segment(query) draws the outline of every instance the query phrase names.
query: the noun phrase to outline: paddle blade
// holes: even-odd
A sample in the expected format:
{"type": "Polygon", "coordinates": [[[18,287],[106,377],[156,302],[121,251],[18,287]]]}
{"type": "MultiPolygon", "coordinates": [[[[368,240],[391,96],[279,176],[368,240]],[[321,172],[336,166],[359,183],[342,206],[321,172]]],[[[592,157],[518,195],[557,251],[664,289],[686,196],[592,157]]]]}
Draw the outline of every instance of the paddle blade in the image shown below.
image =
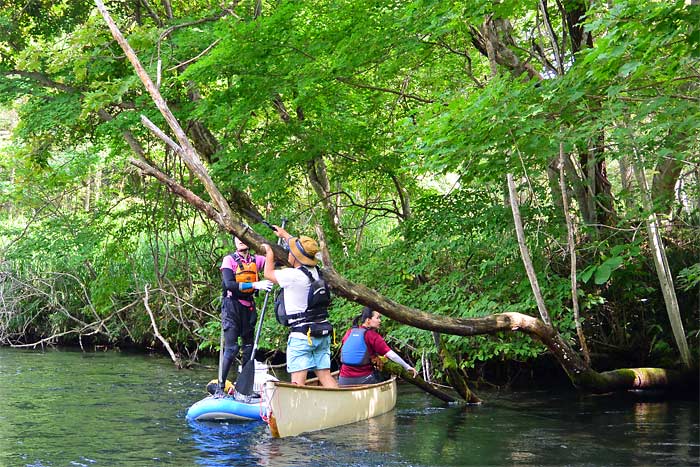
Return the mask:
{"type": "Polygon", "coordinates": [[[236,382],[235,388],[236,392],[245,395],[251,395],[253,391],[254,384],[255,370],[255,363],[254,358],[251,358],[243,367],[236,382]]]}

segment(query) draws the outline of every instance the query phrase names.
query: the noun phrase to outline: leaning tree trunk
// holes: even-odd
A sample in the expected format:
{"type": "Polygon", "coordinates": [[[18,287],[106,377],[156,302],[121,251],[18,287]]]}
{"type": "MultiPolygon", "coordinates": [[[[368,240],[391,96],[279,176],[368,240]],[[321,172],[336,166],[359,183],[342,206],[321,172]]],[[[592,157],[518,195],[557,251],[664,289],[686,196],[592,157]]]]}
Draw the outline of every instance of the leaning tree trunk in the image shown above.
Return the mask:
{"type": "Polygon", "coordinates": [[[634,171],[640,188],[643,204],[647,213],[646,225],[653,258],[672,330],[683,364],[686,368],[690,366],[691,358],[686,338],[672,277],[663,242],[659,230],[658,220],[653,208],[646,179],[641,161],[637,160],[633,165],[634,171]]]}
{"type": "MultiPolygon", "coordinates": [[[[348,300],[373,308],[384,315],[401,323],[421,329],[462,336],[472,336],[502,332],[522,332],[539,341],[551,352],[576,386],[590,392],[604,392],[645,387],[656,387],[672,384],[681,378],[674,373],[659,369],[630,369],[599,373],[590,368],[552,326],[534,317],[519,313],[503,313],[477,318],[459,318],[432,314],[400,304],[361,284],[354,283],[341,276],[333,268],[323,268],[324,278],[336,294],[348,300]]],[[[95,0],[96,5],[107,23],[114,37],[125,52],[151,96],[177,138],[177,144],[156,128],[150,128],[158,137],[171,147],[203,184],[213,203],[207,202],[142,159],[135,159],[131,162],[166,185],[168,189],[202,212],[224,229],[240,237],[250,246],[259,250],[267,240],[244,224],[231,208],[212,181],[206,169],[183,131],[112,19],[101,0],[95,0]]],[[[286,265],[287,253],[279,246],[272,245],[276,260],[286,265]]],[[[148,122],[143,116],[141,121],[148,122]]]]}
{"type": "Polygon", "coordinates": [[[682,170],[682,163],[676,159],[672,159],[663,158],[656,166],[652,182],[651,192],[650,194],[654,210],[661,215],[665,215],[670,213],[672,209],[675,196],[675,188],[682,170]]]}

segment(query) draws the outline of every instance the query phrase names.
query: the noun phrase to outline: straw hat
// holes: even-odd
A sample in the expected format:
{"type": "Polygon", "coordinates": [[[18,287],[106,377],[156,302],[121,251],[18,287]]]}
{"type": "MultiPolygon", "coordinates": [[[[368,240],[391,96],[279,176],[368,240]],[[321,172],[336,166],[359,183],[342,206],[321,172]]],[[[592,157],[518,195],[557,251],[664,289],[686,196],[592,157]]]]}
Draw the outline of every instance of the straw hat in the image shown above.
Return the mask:
{"type": "Polygon", "coordinates": [[[316,266],[317,262],[315,255],[319,252],[319,247],[316,241],[310,237],[306,236],[302,236],[298,237],[290,237],[287,241],[290,251],[297,261],[307,266],[316,266]]]}

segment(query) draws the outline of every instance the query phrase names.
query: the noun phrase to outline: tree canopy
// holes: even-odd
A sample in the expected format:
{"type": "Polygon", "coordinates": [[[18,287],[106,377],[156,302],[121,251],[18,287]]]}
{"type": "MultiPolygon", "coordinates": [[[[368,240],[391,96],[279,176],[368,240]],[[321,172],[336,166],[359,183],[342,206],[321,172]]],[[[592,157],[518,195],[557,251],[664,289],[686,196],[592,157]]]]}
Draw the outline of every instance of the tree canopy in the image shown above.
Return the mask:
{"type": "MultiPolygon", "coordinates": [[[[700,203],[699,116],[700,8],[682,2],[600,1],[325,1],[232,2],[115,0],[105,4],[186,134],[212,179],[237,215],[261,234],[268,234],[259,221],[290,219],[290,232],[322,234],[336,272],[394,301],[448,319],[485,319],[502,312],[537,316],[537,305],[519,253],[505,176],[514,173],[527,242],[553,327],[569,345],[579,348],[572,298],[565,212],[573,216],[580,323],[599,365],[605,369],[609,360],[631,365],[676,365],[679,358],[653,261],[653,247],[644,229],[649,215],[657,215],[686,335],[697,362],[700,309],[700,203]],[[565,190],[559,182],[561,163],[565,190]],[[565,210],[562,195],[572,202],[565,210]]],[[[219,263],[232,246],[229,236],[201,210],[172,194],[174,183],[210,203],[206,185],[187,168],[176,152],[142,124],[142,115],[164,131],[169,127],[92,2],[31,0],[0,5],[0,98],[4,144],[1,156],[3,314],[0,339],[10,345],[35,344],[38,340],[153,345],[153,331],[142,301],[146,290],[162,333],[184,355],[218,345],[219,263]]],[[[471,337],[434,333],[395,321],[386,328],[391,343],[438,378],[450,368],[472,371],[495,359],[527,361],[543,353],[546,348],[526,334],[504,332],[506,327],[471,337]]],[[[360,309],[340,281],[332,319],[341,330],[360,309]]],[[[283,348],[285,330],[269,321],[261,348],[283,348]]]]}

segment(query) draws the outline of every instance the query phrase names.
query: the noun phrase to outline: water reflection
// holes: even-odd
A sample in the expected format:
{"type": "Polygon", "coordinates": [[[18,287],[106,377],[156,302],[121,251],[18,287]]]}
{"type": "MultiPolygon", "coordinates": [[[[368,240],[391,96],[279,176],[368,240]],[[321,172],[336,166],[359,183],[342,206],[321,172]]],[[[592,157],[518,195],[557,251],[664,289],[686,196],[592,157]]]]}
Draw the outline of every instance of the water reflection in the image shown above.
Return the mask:
{"type": "Polygon", "coordinates": [[[197,426],[202,424],[192,424],[198,433],[195,439],[198,449],[204,453],[199,460],[199,465],[221,465],[221,462],[236,462],[231,465],[258,465],[266,467],[302,466],[315,465],[323,466],[332,465],[347,465],[351,463],[358,465],[372,465],[370,459],[376,457],[371,453],[394,453],[397,448],[396,433],[396,417],[393,411],[375,418],[331,429],[291,438],[276,439],[272,438],[266,426],[260,423],[242,424],[232,430],[219,430],[214,426],[197,426]],[[246,450],[248,455],[225,452],[229,449],[246,450]],[[236,441],[225,444],[228,437],[237,435],[236,441]],[[250,429],[253,424],[252,432],[245,432],[250,429]]]}
{"type": "Polygon", "coordinates": [[[389,412],[373,418],[315,433],[307,435],[317,441],[326,442],[332,442],[342,446],[350,446],[367,451],[378,453],[394,452],[397,447],[397,411],[393,410],[389,412]]]}
{"type": "Polygon", "coordinates": [[[690,412],[686,416],[672,417],[673,402],[641,402],[634,405],[635,432],[639,434],[640,438],[638,444],[640,448],[646,452],[663,453],[667,451],[671,453],[678,459],[689,458],[698,460],[696,465],[700,465],[700,439],[692,439],[693,423],[697,424],[697,420],[690,419],[690,412]],[[666,431],[677,441],[670,443],[666,440],[660,440],[654,435],[660,430],[666,431]]]}
{"type": "Polygon", "coordinates": [[[653,425],[663,421],[668,410],[668,403],[651,403],[643,402],[641,403],[634,404],[633,409],[634,417],[636,428],[639,432],[644,432],[653,428],[653,425]]]}
{"type": "Polygon", "coordinates": [[[215,422],[203,422],[189,421],[189,425],[192,431],[193,446],[200,452],[195,458],[196,465],[211,466],[231,465],[244,466],[266,465],[265,455],[259,451],[259,438],[269,438],[266,425],[260,421],[223,423],[215,422]]]}
{"type": "Polygon", "coordinates": [[[396,418],[393,411],[383,416],[372,418],[367,421],[367,449],[378,452],[393,452],[396,447],[396,418]]]}

